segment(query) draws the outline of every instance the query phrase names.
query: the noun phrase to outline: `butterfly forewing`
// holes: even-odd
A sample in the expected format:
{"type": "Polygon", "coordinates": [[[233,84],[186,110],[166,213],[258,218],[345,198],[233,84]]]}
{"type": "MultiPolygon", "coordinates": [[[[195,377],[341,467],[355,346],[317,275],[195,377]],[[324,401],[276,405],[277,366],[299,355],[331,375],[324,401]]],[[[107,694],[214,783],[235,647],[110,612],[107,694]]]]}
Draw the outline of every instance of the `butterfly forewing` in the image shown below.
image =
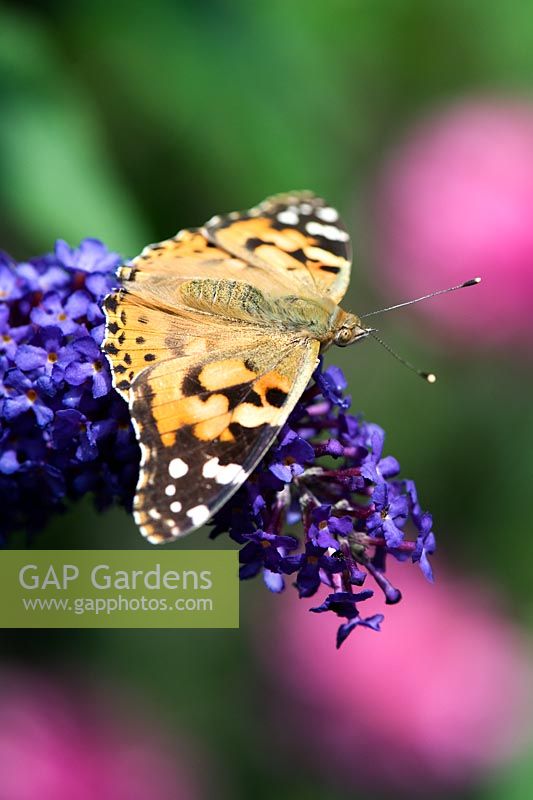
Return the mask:
{"type": "Polygon", "coordinates": [[[213,243],[240,258],[265,269],[298,287],[301,294],[312,293],[328,297],[338,304],[344,295],[349,282],[351,262],[351,249],[349,235],[336,210],[327,205],[325,201],[309,192],[297,192],[273,196],[249,211],[215,217],[204,225],[207,235],[213,243]]]}

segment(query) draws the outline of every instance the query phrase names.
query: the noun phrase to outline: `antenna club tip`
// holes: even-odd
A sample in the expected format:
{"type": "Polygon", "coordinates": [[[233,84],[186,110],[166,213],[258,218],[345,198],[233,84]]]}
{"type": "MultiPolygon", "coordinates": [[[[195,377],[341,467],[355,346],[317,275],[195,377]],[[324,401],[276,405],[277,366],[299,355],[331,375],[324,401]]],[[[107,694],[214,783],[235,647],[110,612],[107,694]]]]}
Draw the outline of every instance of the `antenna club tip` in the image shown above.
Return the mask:
{"type": "Polygon", "coordinates": [[[437,381],[437,376],[433,373],[423,373],[423,376],[428,383],[433,384],[437,381]]]}
{"type": "Polygon", "coordinates": [[[467,281],[462,284],[461,288],[464,288],[470,286],[476,285],[480,283],[482,279],[479,276],[467,281]]]}

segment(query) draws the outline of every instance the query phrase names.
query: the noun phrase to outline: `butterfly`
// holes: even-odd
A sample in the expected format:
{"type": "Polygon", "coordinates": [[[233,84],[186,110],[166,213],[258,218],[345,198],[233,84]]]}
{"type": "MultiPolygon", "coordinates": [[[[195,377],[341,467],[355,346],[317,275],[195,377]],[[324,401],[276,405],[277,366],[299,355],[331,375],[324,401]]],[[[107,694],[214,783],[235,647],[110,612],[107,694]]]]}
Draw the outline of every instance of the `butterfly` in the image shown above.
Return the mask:
{"type": "Polygon", "coordinates": [[[319,354],[332,344],[345,346],[369,334],[358,316],[345,312],[338,305],[348,286],[351,263],[350,238],[335,209],[311,192],[292,192],[271,197],[250,210],[212,217],[202,228],[181,230],[175,237],[146,247],[139,256],[119,268],[120,288],[105,298],[106,332],[103,346],[111,367],[114,388],[127,400],[141,451],[140,472],[134,500],[134,518],[143,533],[153,544],[175,539],[198,529],[234,494],[267,451],[307,385],[317,365],[319,354]]]}

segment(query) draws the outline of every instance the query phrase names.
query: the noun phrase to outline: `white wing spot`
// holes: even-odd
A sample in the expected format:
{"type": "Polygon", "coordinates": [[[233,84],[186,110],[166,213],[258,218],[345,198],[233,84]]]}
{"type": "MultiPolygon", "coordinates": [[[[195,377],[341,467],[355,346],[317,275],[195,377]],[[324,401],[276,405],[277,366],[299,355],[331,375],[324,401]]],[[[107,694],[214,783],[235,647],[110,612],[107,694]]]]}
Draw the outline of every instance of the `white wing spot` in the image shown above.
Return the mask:
{"type": "Polygon", "coordinates": [[[220,223],[221,219],[222,218],[218,215],[214,215],[206,224],[209,225],[216,225],[220,223]]]}
{"type": "Polygon", "coordinates": [[[174,484],[170,484],[166,486],[165,490],[165,494],[170,497],[174,496],[176,492],[176,488],[174,484]]]}
{"type": "Polygon", "coordinates": [[[219,461],[218,457],[213,457],[204,464],[202,472],[203,477],[208,478],[214,478],[217,470],[219,461]]]}
{"type": "Polygon", "coordinates": [[[321,220],[328,223],[333,223],[338,221],[339,215],[336,209],[329,207],[323,207],[316,210],[316,216],[321,220]]]}
{"type": "Polygon", "coordinates": [[[161,518],[161,514],[155,509],[151,509],[147,512],[151,518],[155,520],[159,520],[161,518]]]}
{"type": "Polygon", "coordinates": [[[141,468],[140,470],[138,482],[137,487],[138,490],[145,487],[147,485],[148,481],[148,472],[141,468]]]}
{"type": "Polygon", "coordinates": [[[191,520],[194,526],[198,527],[200,526],[209,519],[210,515],[209,509],[203,504],[194,507],[188,510],[186,514],[191,520]]]}
{"type": "Polygon", "coordinates": [[[141,457],[140,462],[140,466],[142,469],[145,465],[149,457],[150,453],[149,449],[142,443],[138,443],[140,444],[141,457]]]}
{"type": "Polygon", "coordinates": [[[189,468],[187,464],[180,458],[175,458],[170,461],[168,470],[171,477],[175,479],[179,478],[183,476],[188,472],[189,468]]]}
{"type": "Polygon", "coordinates": [[[170,511],[174,513],[178,513],[182,509],[182,505],[181,502],[177,501],[173,501],[170,505],[170,511]]]}
{"type": "Polygon", "coordinates": [[[277,214],[277,220],[283,224],[292,225],[297,225],[299,221],[299,215],[294,211],[290,210],[286,210],[277,214]]]}
{"type": "Polygon", "coordinates": [[[208,478],[214,478],[217,483],[223,485],[231,483],[237,476],[242,469],[240,465],[232,463],[225,465],[219,465],[219,461],[218,457],[214,457],[207,461],[204,465],[202,472],[203,477],[208,478]]]}
{"type": "Polygon", "coordinates": [[[301,203],[300,206],[300,212],[303,214],[308,215],[312,213],[313,209],[312,205],[308,203],[301,203]]]}
{"type": "Polygon", "coordinates": [[[309,234],[314,235],[321,236],[331,241],[349,241],[349,234],[345,231],[341,230],[333,225],[324,225],[315,221],[311,221],[306,224],[306,229],[309,234]]]}

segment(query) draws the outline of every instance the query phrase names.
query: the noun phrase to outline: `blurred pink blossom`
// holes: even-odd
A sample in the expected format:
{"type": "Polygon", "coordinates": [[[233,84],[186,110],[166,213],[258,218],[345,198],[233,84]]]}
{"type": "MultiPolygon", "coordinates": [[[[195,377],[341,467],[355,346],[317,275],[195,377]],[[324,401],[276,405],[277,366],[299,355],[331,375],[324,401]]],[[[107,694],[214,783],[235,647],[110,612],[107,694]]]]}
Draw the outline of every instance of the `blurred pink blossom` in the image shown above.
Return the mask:
{"type": "MultiPolygon", "coordinates": [[[[281,747],[307,760],[307,768],[332,783],[340,782],[346,791],[362,785],[377,791],[391,789],[395,796],[464,788],[517,753],[530,736],[531,665],[529,644],[522,633],[497,608],[485,591],[439,570],[436,584],[430,585],[417,570],[406,570],[397,564],[390,564],[390,576],[404,591],[403,601],[389,609],[381,634],[359,629],[343,649],[337,651],[333,645],[337,620],[308,613],[309,602],[286,596],[282,604],[276,596],[262,615],[272,618],[268,630],[257,631],[257,648],[265,674],[276,690],[275,718],[277,736],[288,737],[281,747]]],[[[367,602],[367,610],[374,601],[373,611],[383,610],[375,597],[367,602]]]]}
{"type": "Polygon", "coordinates": [[[520,343],[533,345],[533,324],[531,314],[533,299],[533,104],[508,100],[481,100],[455,105],[422,123],[391,154],[378,176],[374,225],[376,267],[387,289],[387,301],[398,302],[481,275],[484,282],[478,287],[422,303],[411,313],[420,315],[447,339],[477,347],[520,343]]]}
{"type": "MultiPolygon", "coordinates": [[[[199,789],[190,752],[177,744],[173,735],[158,728],[132,705],[133,698],[129,697],[130,708],[126,713],[108,696],[88,696],[85,687],[66,686],[29,673],[4,670],[0,674],[0,796],[9,800],[144,800],[198,800],[206,795],[199,789]]],[[[196,765],[198,770],[205,771],[205,766],[196,765]]]]}

